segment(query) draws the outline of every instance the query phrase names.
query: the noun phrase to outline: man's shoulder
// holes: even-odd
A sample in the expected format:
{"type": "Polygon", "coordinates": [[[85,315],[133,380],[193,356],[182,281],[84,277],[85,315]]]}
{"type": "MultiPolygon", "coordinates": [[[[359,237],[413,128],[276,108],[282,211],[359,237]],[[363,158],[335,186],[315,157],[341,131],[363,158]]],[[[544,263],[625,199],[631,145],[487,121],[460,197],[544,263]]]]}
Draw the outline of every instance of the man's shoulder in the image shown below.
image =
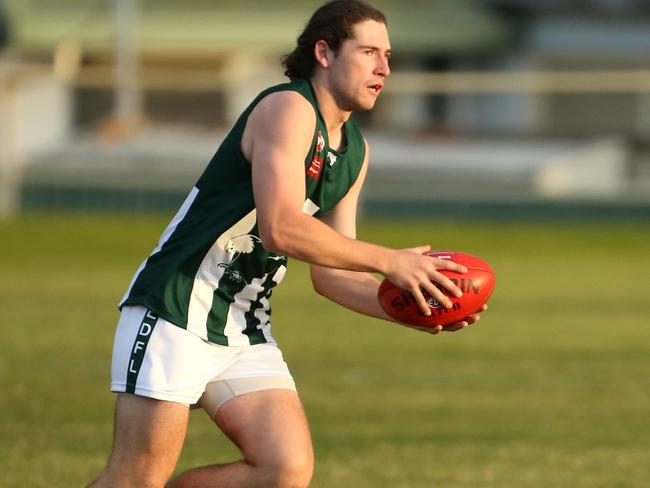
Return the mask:
{"type": "MultiPolygon", "coordinates": [[[[318,123],[316,109],[300,92],[292,89],[275,89],[263,92],[253,105],[250,112],[247,116],[245,130],[242,135],[242,145],[250,152],[253,146],[260,141],[271,141],[275,144],[289,143],[294,144],[299,140],[306,140],[305,145],[313,140],[313,135],[318,123]]],[[[244,154],[248,154],[246,149],[244,154]]]]}
{"type": "Polygon", "coordinates": [[[310,101],[299,93],[294,91],[275,91],[277,92],[272,92],[261,98],[258,103],[258,107],[269,108],[275,111],[291,111],[296,110],[313,112],[314,108],[310,101]]]}
{"type": "Polygon", "coordinates": [[[260,117],[274,119],[281,117],[292,117],[311,120],[316,118],[316,110],[314,105],[311,100],[300,91],[295,89],[293,83],[287,83],[282,85],[277,85],[261,93],[252,113],[254,118],[260,117]]]}
{"type": "Polygon", "coordinates": [[[298,95],[312,104],[314,103],[315,99],[311,86],[308,80],[296,78],[287,82],[271,86],[261,92],[258,97],[258,101],[275,94],[279,98],[285,97],[288,99],[294,98],[298,95]]]}

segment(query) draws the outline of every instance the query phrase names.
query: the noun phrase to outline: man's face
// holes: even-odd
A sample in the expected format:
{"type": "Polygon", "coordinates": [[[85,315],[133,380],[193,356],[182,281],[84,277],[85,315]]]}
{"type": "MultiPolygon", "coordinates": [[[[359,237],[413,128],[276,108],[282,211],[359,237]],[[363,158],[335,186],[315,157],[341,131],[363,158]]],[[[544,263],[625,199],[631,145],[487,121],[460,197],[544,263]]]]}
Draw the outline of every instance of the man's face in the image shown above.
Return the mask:
{"type": "Polygon", "coordinates": [[[346,111],[365,110],[372,109],[383,86],[385,77],[390,73],[388,62],[391,50],[386,25],[372,20],[366,20],[355,25],[353,38],[345,40],[341,45],[338,53],[332,60],[331,67],[328,74],[333,94],[340,108],[346,111]]]}

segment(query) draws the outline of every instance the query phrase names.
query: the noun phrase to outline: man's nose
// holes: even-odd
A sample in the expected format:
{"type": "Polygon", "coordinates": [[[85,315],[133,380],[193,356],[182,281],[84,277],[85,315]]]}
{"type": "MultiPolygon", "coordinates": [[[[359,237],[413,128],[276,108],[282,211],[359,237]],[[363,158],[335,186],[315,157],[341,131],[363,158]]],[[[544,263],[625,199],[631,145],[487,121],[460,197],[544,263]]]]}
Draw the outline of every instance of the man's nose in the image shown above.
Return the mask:
{"type": "Polygon", "coordinates": [[[375,70],[375,74],[381,75],[385,77],[387,77],[390,73],[390,69],[389,65],[388,58],[382,55],[381,55],[378,62],[375,70]]]}

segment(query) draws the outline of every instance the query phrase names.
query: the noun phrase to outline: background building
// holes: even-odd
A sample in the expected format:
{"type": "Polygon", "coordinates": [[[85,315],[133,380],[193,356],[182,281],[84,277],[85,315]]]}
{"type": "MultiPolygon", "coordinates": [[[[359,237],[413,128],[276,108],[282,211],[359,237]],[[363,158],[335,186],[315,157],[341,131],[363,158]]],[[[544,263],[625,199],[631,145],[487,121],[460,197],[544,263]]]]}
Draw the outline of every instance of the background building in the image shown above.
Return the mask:
{"type": "MultiPolygon", "coordinates": [[[[356,115],[376,150],[366,195],[367,208],[389,208],[393,202],[451,202],[461,190],[485,209],[495,202],[533,203],[617,200],[644,207],[649,190],[650,90],[650,10],[643,1],[601,1],[447,0],[398,2],[385,0],[374,2],[387,13],[394,52],[391,77],[375,111],[356,115]]],[[[283,80],[280,58],[291,49],[306,18],[320,2],[288,0],[274,2],[109,0],[90,1],[5,0],[10,41],[2,56],[3,118],[6,127],[3,159],[23,168],[21,205],[110,205],[114,191],[122,202],[125,171],[137,201],[172,207],[189,187],[241,109],[265,86],[283,80]]]]}

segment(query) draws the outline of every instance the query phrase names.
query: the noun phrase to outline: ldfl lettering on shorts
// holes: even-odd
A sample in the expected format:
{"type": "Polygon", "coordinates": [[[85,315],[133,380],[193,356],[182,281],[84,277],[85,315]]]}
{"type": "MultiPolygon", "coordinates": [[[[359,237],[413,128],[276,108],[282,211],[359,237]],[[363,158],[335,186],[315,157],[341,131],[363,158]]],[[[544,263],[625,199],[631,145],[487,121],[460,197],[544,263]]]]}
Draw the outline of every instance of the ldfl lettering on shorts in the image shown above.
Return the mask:
{"type": "Polygon", "coordinates": [[[126,391],[130,393],[134,393],[138,375],[143,361],[147,345],[159,317],[150,310],[147,310],[139,328],[132,350],[129,362],[129,366],[127,376],[127,387],[126,391]]]}

